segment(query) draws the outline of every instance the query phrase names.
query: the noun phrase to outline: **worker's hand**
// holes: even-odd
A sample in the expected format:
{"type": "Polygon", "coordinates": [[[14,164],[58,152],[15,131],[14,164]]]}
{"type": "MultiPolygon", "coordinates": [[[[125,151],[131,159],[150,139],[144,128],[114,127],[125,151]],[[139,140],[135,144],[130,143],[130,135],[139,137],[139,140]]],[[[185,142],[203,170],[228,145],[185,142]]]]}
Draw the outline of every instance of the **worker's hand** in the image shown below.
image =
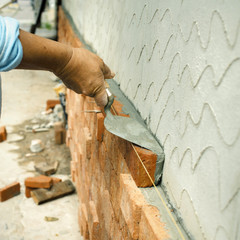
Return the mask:
{"type": "Polygon", "coordinates": [[[55,73],[64,83],[67,87],[71,89],[77,93],[81,93],[88,96],[95,98],[97,105],[101,106],[105,106],[108,101],[106,92],[105,88],[104,79],[110,79],[114,77],[114,74],[110,71],[109,67],[105,64],[101,58],[89,51],[83,48],[73,48],[72,56],[66,65],[62,69],[58,69],[55,73]]]}

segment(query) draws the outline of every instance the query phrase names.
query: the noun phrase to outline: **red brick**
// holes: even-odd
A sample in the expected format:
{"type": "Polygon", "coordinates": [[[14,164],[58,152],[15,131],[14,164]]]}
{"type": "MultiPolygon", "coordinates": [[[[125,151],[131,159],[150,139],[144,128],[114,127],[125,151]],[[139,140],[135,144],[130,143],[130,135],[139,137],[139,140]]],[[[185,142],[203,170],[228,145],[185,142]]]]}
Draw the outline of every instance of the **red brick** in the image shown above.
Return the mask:
{"type": "Polygon", "coordinates": [[[70,109],[68,115],[68,128],[69,130],[73,130],[74,126],[74,118],[73,109],[70,109]]]}
{"type": "Polygon", "coordinates": [[[104,170],[105,166],[106,156],[106,147],[104,142],[100,143],[102,144],[99,144],[98,156],[98,160],[100,164],[101,169],[104,170]]]}
{"type": "Polygon", "coordinates": [[[89,229],[90,239],[93,240],[98,240],[99,238],[99,232],[100,228],[99,219],[97,214],[96,207],[93,201],[90,201],[89,205],[90,205],[89,223],[89,229]]]}
{"type": "Polygon", "coordinates": [[[102,219],[104,222],[104,226],[106,231],[106,235],[109,236],[109,240],[110,238],[110,237],[113,233],[113,227],[114,217],[114,213],[112,207],[111,201],[110,200],[110,196],[108,190],[105,190],[102,195],[101,204],[102,211],[103,215],[102,219]]]}
{"type": "MultiPolygon", "coordinates": [[[[36,188],[31,188],[26,186],[25,189],[25,196],[28,198],[32,197],[31,196],[31,191],[38,189],[36,188]]],[[[52,184],[56,184],[57,183],[62,182],[62,179],[54,177],[51,177],[52,181],[52,184]]]]}
{"type": "MultiPolygon", "coordinates": [[[[80,178],[80,173],[81,175],[80,170],[80,162],[78,162],[80,161],[76,162],[76,180],[75,180],[77,192],[77,194],[80,188],[81,183],[80,178]]],[[[78,196],[80,194],[79,192],[78,196]]]]}
{"type": "Polygon", "coordinates": [[[102,113],[98,113],[97,116],[97,140],[100,142],[102,142],[104,130],[104,117],[102,113]]]}
{"type": "Polygon", "coordinates": [[[90,159],[91,153],[91,146],[92,138],[88,127],[84,127],[83,132],[84,130],[85,141],[82,142],[83,148],[83,152],[84,156],[88,159],[90,159]]]}
{"type": "Polygon", "coordinates": [[[42,175],[39,175],[41,176],[33,177],[29,177],[25,179],[25,186],[32,188],[50,188],[52,185],[53,180],[51,179],[53,178],[42,175]]]}
{"type": "Polygon", "coordinates": [[[131,234],[129,230],[128,226],[123,215],[121,211],[120,210],[119,223],[119,227],[123,237],[122,239],[130,240],[134,239],[131,236],[131,234]]]}
{"type": "Polygon", "coordinates": [[[83,230],[82,215],[81,208],[81,204],[79,204],[78,209],[78,222],[81,235],[83,235],[83,230]]]}
{"type": "Polygon", "coordinates": [[[147,205],[142,208],[142,214],[140,223],[139,240],[145,240],[147,235],[148,237],[148,239],[155,240],[167,240],[171,239],[166,228],[165,224],[162,222],[161,221],[159,215],[159,211],[156,207],[148,205],[147,205]]]}
{"type": "Polygon", "coordinates": [[[0,189],[0,202],[6,201],[7,200],[19,194],[20,194],[20,183],[16,182],[15,182],[11,184],[6,186],[5,187],[0,189]]]}
{"type": "Polygon", "coordinates": [[[109,159],[111,163],[112,167],[115,171],[117,171],[119,159],[118,160],[118,155],[119,137],[116,136],[108,132],[105,133],[104,141],[106,145],[107,153],[107,159],[109,159]]]}
{"type": "Polygon", "coordinates": [[[31,196],[31,191],[36,190],[36,188],[25,187],[25,196],[28,198],[32,197],[31,196]]]}
{"type": "Polygon", "coordinates": [[[120,177],[120,192],[121,190],[120,197],[120,204],[121,210],[126,222],[130,232],[133,239],[138,239],[139,233],[139,223],[141,218],[141,214],[142,208],[146,203],[144,197],[141,192],[137,187],[135,183],[130,174],[121,174],[120,177]]]}
{"type": "Polygon", "coordinates": [[[71,138],[69,141],[69,146],[70,152],[74,152],[74,147],[75,143],[74,139],[71,138]]]}
{"type": "Polygon", "coordinates": [[[7,138],[7,134],[6,127],[4,126],[0,126],[0,142],[2,142],[6,140],[7,138]]]}
{"type": "Polygon", "coordinates": [[[64,127],[63,122],[57,122],[55,123],[54,124],[55,139],[55,143],[57,144],[61,144],[65,143],[66,139],[66,129],[64,127]]]}
{"type": "Polygon", "coordinates": [[[46,111],[50,109],[50,108],[54,108],[57,104],[60,104],[60,100],[54,99],[49,99],[51,100],[47,100],[46,105],[46,111]]]}
{"type": "Polygon", "coordinates": [[[126,157],[125,155],[126,162],[135,182],[138,187],[148,187],[152,186],[152,183],[148,176],[139,159],[136,153],[137,152],[139,156],[154,182],[155,177],[154,176],[156,167],[157,155],[151,151],[137,146],[129,144],[128,146],[127,144],[126,157]],[[133,147],[135,148],[136,152],[134,151],[133,147]]]}

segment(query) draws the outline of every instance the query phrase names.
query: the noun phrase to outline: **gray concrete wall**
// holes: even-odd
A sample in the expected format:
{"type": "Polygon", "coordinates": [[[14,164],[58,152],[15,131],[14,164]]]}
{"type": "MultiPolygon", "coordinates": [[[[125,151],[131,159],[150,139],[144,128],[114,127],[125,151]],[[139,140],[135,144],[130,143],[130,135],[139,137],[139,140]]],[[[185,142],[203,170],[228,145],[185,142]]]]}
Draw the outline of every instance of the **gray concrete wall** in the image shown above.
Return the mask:
{"type": "Polygon", "coordinates": [[[171,201],[183,220],[186,227],[195,239],[240,239],[240,196],[239,192],[240,186],[240,64],[240,1],[234,0],[224,1],[210,0],[191,1],[123,0],[66,0],[62,3],[72,17],[75,24],[85,39],[110,66],[112,70],[116,72],[116,79],[120,84],[122,90],[134,104],[152,131],[164,146],[166,157],[163,182],[171,201]]]}

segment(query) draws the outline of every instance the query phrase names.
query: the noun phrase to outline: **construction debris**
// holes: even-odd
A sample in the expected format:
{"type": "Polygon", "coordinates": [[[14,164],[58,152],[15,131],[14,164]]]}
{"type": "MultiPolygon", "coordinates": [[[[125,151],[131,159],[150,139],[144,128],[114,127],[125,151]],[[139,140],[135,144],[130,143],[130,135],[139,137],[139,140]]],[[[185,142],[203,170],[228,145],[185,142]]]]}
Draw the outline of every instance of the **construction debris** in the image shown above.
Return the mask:
{"type": "Polygon", "coordinates": [[[69,180],[65,180],[65,181],[54,184],[50,190],[44,189],[38,189],[31,192],[31,195],[35,203],[39,205],[39,204],[59,198],[75,192],[75,188],[71,181],[69,180]]]}
{"type": "Polygon", "coordinates": [[[2,202],[7,200],[19,194],[20,194],[20,184],[19,182],[15,182],[11,184],[6,186],[5,187],[0,189],[0,202],[2,202]]]}
{"type": "Polygon", "coordinates": [[[26,156],[24,157],[32,157],[37,155],[34,153],[28,153],[24,155],[26,156]]]}
{"type": "Polygon", "coordinates": [[[27,125],[25,127],[25,132],[31,132],[35,133],[40,132],[48,132],[50,127],[48,127],[48,124],[42,124],[40,125],[35,125],[31,126],[27,125]]]}
{"type": "Polygon", "coordinates": [[[47,100],[46,105],[46,111],[50,110],[48,109],[52,109],[56,106],[54,105],[60,104],[60,100],[56,99],[49,99],[51,100],[47,100]]]}
{"type": "Polygon", "coordinates": [[[58,221],[59,219],[60,218],[52,217],[45,216],[44,220],[48,222],[58,221]]]}
{"type": "Polygon", "coordinates": [[[51,108],[46,111],[43,111],[42,114],[45,115],[51,114],[53,111],[51,108]]]}
{"type": "Polygon", "coordinates": [[[50,130],[47,128],[38,128],[40,129],[32,130],[33,133],[42,132],[47,132],[50,130]]]}
{"type": "Polygon", "coordinates": [[[7,138],[7,134],[6,127],[2,125],[1,127],[0,125],[0,142],[2,142],[6,140],[7,138]]]}
{"type": "Polygon", "coordinates": [[[25,135],[15,134],[17,133],[12,133],[8,135],[8,139],[7,142],[10,143],[17,142],[21,141],[25,139],[25,135]]]}
{"type": "Polygon", "coordinates": [[[36,130],[36,129],[40,128],[40,124],[36,124],[32,126],[32,130],[36,130]]]}
{"type": "Polygon", "coordinates": [[[39,175],[41,176],[33,177],[29,177],[25,179],[25,185],[26,187],[35,188],[47,188],[47,189],[51,187],[53,182],[51,177],[45,176],[43,175],[39,175]]]}
{"type": "Polygon", "coordinates": [[[40,173],[41,174],[48,176],[53,174],[56,173],[59,163],[58,161],[55,161],[54,164],[48,164],[48,163],[44,161],[44,162],[35,163],[34,167],[36,171],[40,173]]]}
{"type": "Polygon", "coordinates": [[[31,196],[31,191],[36,190],[36,188],[31,188],[26,186],[25,189],[25,196],[28,198],[32,197],[31,196]]]}
{"type": "Polygon", "coordinates": [[[30,150],[35,153],[37,152],[41,152],[44,148],[44,146],[41,140],[39,139],[35,139],[31,141],[30,150]]]}
{"type": "Polygon", "coordinates": [[[61,144],[65,143],[66,133],[66,128],[65,130],[63,122],[57,122],[54,124],[55,138],[55,143],[57,144],[61,144]]]}

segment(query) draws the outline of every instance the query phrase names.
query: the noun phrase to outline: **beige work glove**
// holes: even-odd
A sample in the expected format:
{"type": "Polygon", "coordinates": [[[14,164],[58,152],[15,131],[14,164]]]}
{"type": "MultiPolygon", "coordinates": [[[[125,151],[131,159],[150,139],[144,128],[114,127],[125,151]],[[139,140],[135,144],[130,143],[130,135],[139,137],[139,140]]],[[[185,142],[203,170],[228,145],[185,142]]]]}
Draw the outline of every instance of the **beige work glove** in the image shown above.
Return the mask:
{"type": "Polygon", "coordinates": [[[104,79],[110,79],[114,77],[114,75],[110,70],[108,66],[103,62],[103,60],[96,55],[86,49],[82,48],[73,48],[72,56],[66,65],[62,69],[58,69],[55,73],[64,83],[67,87],[71,89],[77,93],[81,93],[88,96],[95,98],[97,105],[101,106],[105,106],[108,101],[106,92],[105,88],[104,79]]]}

